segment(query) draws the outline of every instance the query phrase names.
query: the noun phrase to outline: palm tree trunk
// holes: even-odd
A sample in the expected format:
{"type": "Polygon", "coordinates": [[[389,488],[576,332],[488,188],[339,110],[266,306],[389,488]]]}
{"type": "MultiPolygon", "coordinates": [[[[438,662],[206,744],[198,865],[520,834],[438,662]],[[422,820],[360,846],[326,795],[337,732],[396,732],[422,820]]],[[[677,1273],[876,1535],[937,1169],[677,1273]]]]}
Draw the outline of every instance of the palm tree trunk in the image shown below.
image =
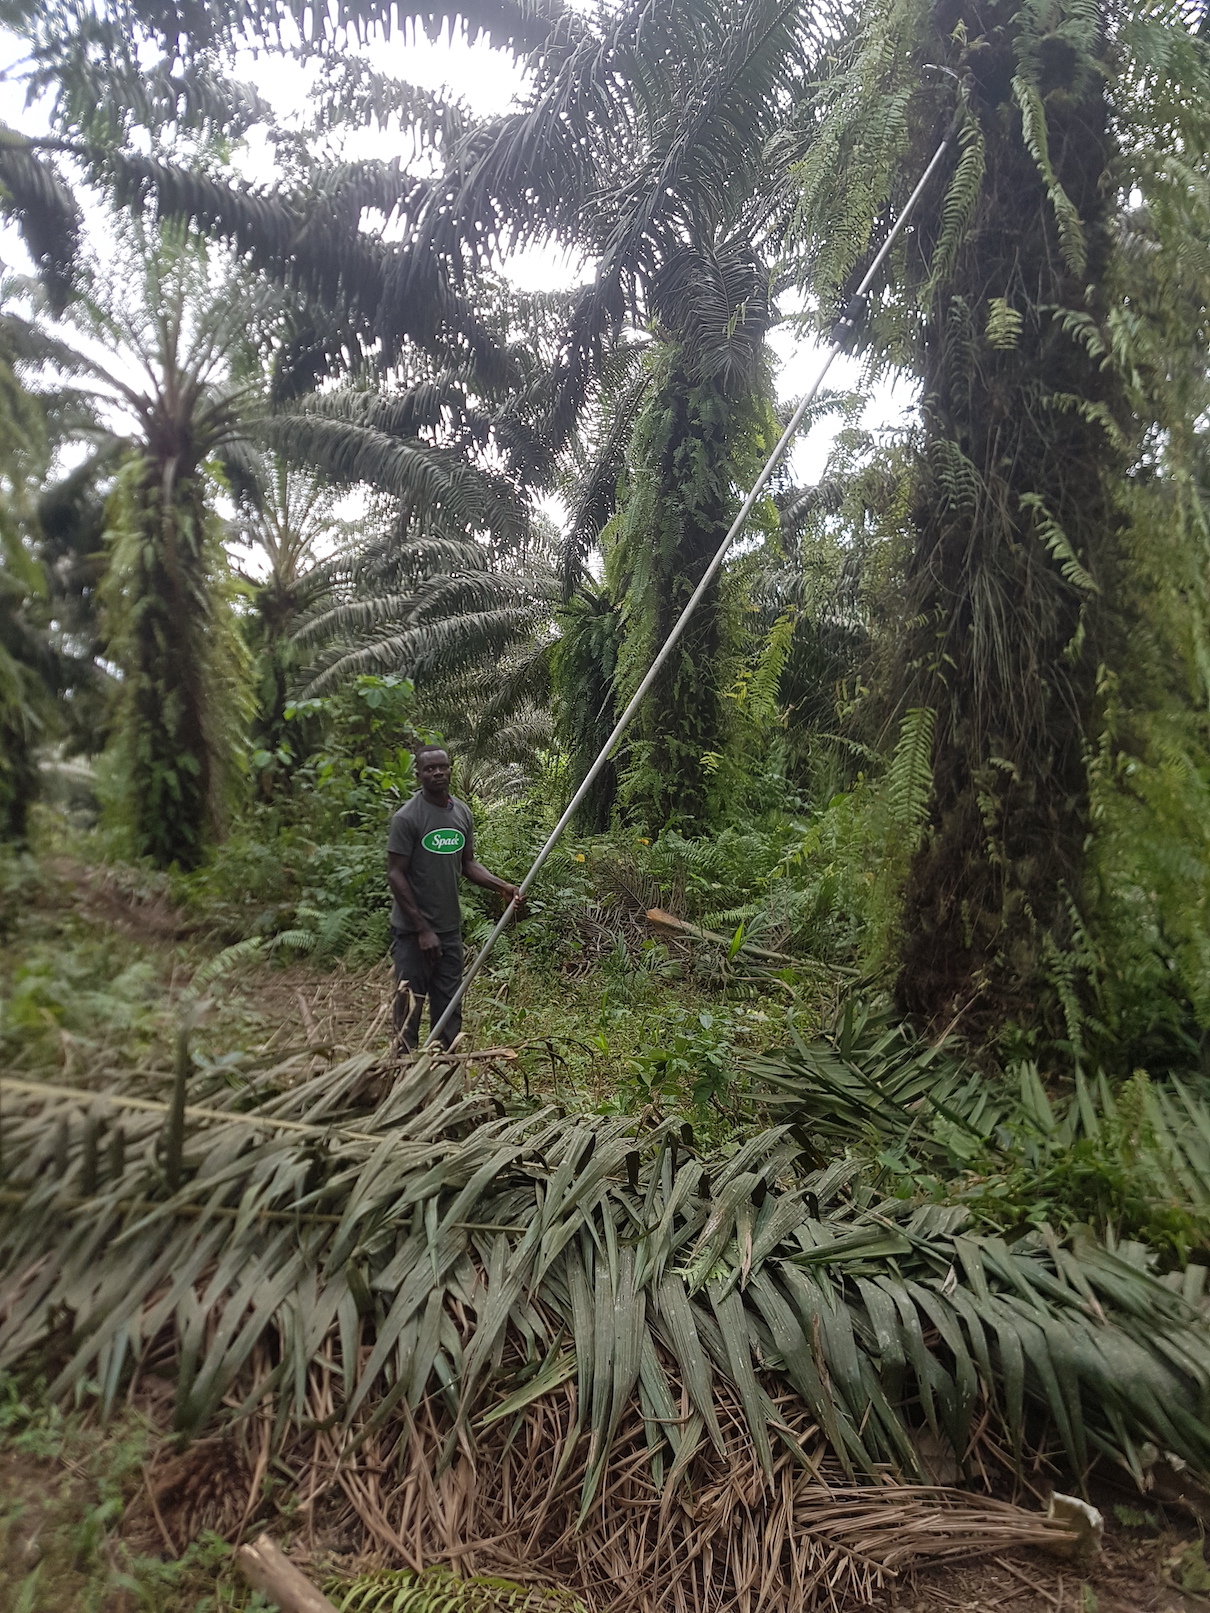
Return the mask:
{"type": "Polygon", "coordinates": [[[164,868],[174,864],[186,869],[197,866],[217,828],[217,804],[207,702],[211,590],[206,542],[207,513],[203,490],[195,477],[167,478],[151,470],[136,491],[133,519],[138,535],[137,561],[125,580],[129,638],[123,660],[129,700],[126,754],[130,775],[125,782],[136,852],[164,868]]]}
{"type": "MultiPolygon", "coordinates": [[[[1114,426],[1125,419],[1124,398],[1100,348],[1113,220],[1112,139],[1101,77],[1058,35],[1046,35],[1036,56],[1037,106],[1020,88],[1023,17],[1014,0],[987,6],[963,0],[938,15],[940,51],[957,29],[980,43],[961,64],[973,73],[971,104],[984,143],[986,170],[975,215],[924,327],[918,368],[923,380],[926,455],[916,515],[899,686],[906,705],[930,704],[938,714],[930,831],[909,872],[898,996],[903,1007],[931,1024],[967,1013],[966,1025],[1037,1010],[1049,958],[1068,944],[1079,907],[1090,806],[1084,749],[1096,721],[1098,665],[1112,652],[1117,537],[1121,524],[1113,492],[1123,467],[1114,426]],[[1039,154],[1037,107],[1042,107],[1054,183],[1048,186],[1039,154]]],[[[942,207],[922,220],[920,262],[928,263],[946,222],[942,207]]]]}
{"type": "MultiPolygon", "coordinates": [[[[699,380],[675,359],[635,428],[630,484],[607,574],[622,608],[623,638],[619,659],[618,707],[624,706],[683,610],[724,537],[734,513],[736,477],[745,474],[753,443],[759,439],[760,399],[751,393],[734,398],[712,380],[699,380]]],[[[620,798],[624,811],[656,832],[668,825],[693,834],[708,827],[714,814],[712,765],[726,744],[722,692],[728,642],[721,588],[717,584],[708,591],[637,716],[624,757],[620,798]]]]}

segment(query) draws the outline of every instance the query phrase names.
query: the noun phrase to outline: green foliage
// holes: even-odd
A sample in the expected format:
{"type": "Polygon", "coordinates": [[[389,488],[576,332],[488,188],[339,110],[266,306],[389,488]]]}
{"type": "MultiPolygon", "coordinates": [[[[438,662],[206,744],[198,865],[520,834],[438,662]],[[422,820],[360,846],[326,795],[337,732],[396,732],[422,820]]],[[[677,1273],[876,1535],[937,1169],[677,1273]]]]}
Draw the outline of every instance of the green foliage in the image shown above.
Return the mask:
{"type": "Polygon", "coordinates": [[[0,1454],[20,1478],[0,1499],[0,1594],[5,1606],[27,1613],[91,1613],[120,1601],[145,1613],[218,1613],[250,1605],[246,1591],[236,1582],[229,1543],[206,1530],[174,1560],[134,1554],[120,1537],[127,1502],[139,1491],[153,1436],[149,1427],[130,1416],[99,1429],[77,1413],[66,1414],[45,1399],[45,1382],[0,1375],[0,1454]]]}
{"type": "Polygon", "coordinates": [[[241,376],[269,313],[266,294],[231,277],[222,285],[197,241],[179,227],[126,223],[119,227],[124,270],[96,280],[93,297],[72,304],[68,317],[84,339],[78,348],[43,341],[36,356],[54,370],[76,409],[76,426],[104,445],[87,463],[88,480],[102,481],[121,464],[105,508],[107,574],[101,592],[105,618],[105,656],[119,671],[103,786],[112,816],[126,833],[128,851],[162,866],[195,867],[227,821],[239,775],[248,710],[246,652],[235,626],[232,584],[215,507],[211,456],[240,437],[256,386],[241,376]]]}
{"type": "Polygon", "coordinates": [[[569,1593],[556,1590],[528,1588],[503,1578],[479,1575],[462,1577],[439,1565],[420,1571],[382,1571],[361,1575],[350,1584],[334,1581],[326,1588],[343,1613],[585,1613],[584,1604],[569,1593]]]}
{"type": "MultiPolygon", "coordinates": [[[[307,758],[286,754],[287,771],[271,803],[251,803],[200,869],[179,885],[182,894],[202,920],[226,941],[260,940],[267,954],[307,954],[318,962],[342,957],[367,965],[387,952],[389,903],[385,884],[385,841],[390,815],[416,791],[414,751],[437,736],[418,724],[415,691],[409,679],[361,675],[327,697],[294,702],[284,707],[287,721],[308,727],[316,742],[307,758]]],[[[272,759],[255,753],[253,769],[269,766],[272,759]]]]}
{"type": "Polygon", "coordinates": [[[157,1022],[159,984],[154,966],[139,957],[115,972],[113,947],[99,940],[65,948],[54,944],[30,946],[8,983],[3,1006],[2,1030],[11,1050],[48,1035],[57,1041],[61,1030],[87,1048],[93,1041],[118,1033],[145,1046],[157,1022]]]}
{"type": "Polygon", "coordinates": [[[382,677],[364,673],[350,680],[331,696],[293,702],[285,708],[289,719],[319,719],[325,734],[297,781],[296,794],[315,793],[309,806],[313,829],[368,828],[381,829],[391,814],[417,790],[413,754],[420,745],[438,740],[441,736],[417,725],[415,687],[409,679],[392,674],[382,677]]]}
{"type": "MultiPolygon", "coordinates": [[[[812,1139],[861,1148],[886,1171],[896,1191],[908,1197],[920,1193],[971,1210],[981,1223],[1018,1237],[1027,1229],[1050,1225],[1073,1235],[1085,1227],[1127,1249],[1134,1239],[1178,1268],[1210,1251],[1210,1105],[1200,1092],[1173,1078],[1163,1085],[1139,1071],[1121,1086],[1077,1072],[1073,1090],[1064,1100],[1049,1097],[1033,1064],[1023,1061],[1002,1077],[978,1068],[954,1046],[927,1046],[885,1012],[850,997],[832,1029],[808,1042],[795,1032],[792,1047],[742,1061],[753,1081],[753,1092],[812,1139]]],[[[1187,1279],[1191,1296],[1200,1280],[1195,1266],[1187,1279]]]]}
{"type": "MultiPolygon", "coordinates": [[[[908,363],[922,383],[925,438],[893,660],[883,663],[876,699],[885,711],[929,706],[936,714],[932,827],[911,868],[904,919],[901,1002],[939,1024],[958,1012],[1046,1021],[1056,1037],[1074,1011],[1095,1014],[1088,971],[1077,969],[1061,1002],[1053,961],[1079,948],[1078,933],[1102,921],[1085,882],[1098,856],[1092,826],[1113,816],[1091,792],[1082,762],[1099,747],[1099,668],[1127,676],[1143,705],[1193,661],[1161,627],[1165,587],[1138,587],[1152,562],[1128,528],[1158,482],[1149,468],[1156,443],[1177,488],[1189,485],[1189,425],[1200,413],[1201,364],[1170,359],[1204,343],[1203,255],[1179,244],[1202,236],[1206,193],[1182,153],[1204,149],[1207,51],[1177,6],[1132,16],[1111,55],[1099,12],[1075,0],[1069,6],[969,12],[893,2],[864,14],[835,77],[819,91],[815,140],[801,162],[801,216],[812,284],[824,315],[845,296],[888,211],[902,202],[959,93],[958,137],[945,186],[925,195],[908,250],[893,259],[868,321],[872,370],[908,363]],[[1140,211],[1117,206],[1133,184],[1147,200],[1140,211]],[[949,65],[957,78],[931,77],[922,63],[949,65]]],[[[1194,578],[1204,525],[1189,501],[1167,537],[1169,572],[1194,578]]]]}
{"type": "Polygon", "coordinates": [[[230,539],[252,551],[268,576],[243,578],[249,605],[241,624],[256,666],[256,707],[251,725],[252,761],[261,799],[271,800],[277,787],[314,748],[316,723],[301,717],[289,718],[285,712],[305,664],[305,655],[294,640],[300,616],[319,588],[315,551],[318,545],[342,539],[347,545],[351,536],[347,524],[335,518],[335,491],[316,475],[290,467],[278,457],[243,452],[230,454],[223,471],[238,505],[230,539]]]}
{"type": "Polygon", "coordinates": [[[178,891],[215,938],[236,945],[248,940],[259,944],[252,956],[289,958],[303,953],[319,964],[343,957],[359,965],[369,965],[386,954],[389,938],[389,899],[385,882],[386,817],[381,818],[373,834],[350,831],[327,840],[313,840],[307,830],[281,824],[277,813],[252,811],[194,874],[179,882],[178,891]]]}
{"type": "Polygon", "coordinates": [[[38,864],[28,852],[0,845],[0,939],[7,940],[40,892],[42,884],[41,870],[38,864]]]}
{"type": "Polygon", "coordinates": [[[621,1089],[616,1106],[618,1112],[671,1109],[692,1111],[699,1125],[706,1121],[703,1134],[708,1137],[713,1129],[712,1105],[720,1109],[732,1086],[733,1066],[730,1015],[701,1010],[695,1015],[682,1010],[652,1022],[650,1042],[635,1059],[631,1090],[621,1089]]]}
{"type": "Polygon", "coordinates": [[[1145,722],[1131,718],[1132,737],[1119,748],[1108,737],[1092,771],[1097,839],[1093,869],[1097,924],[1089,938],[1090,972],[1096,985],[1092,1011],[1106,1057],[1130,1048],[1137,1060],[1163,1050],[1176,1061],[1204,1062],[1204,1031],[1210,1024],[1210,857],[1210,769],[1206,763],[1202,735],[1178,717],[1156,715],[1145,722]]]}
{"type": "MultiPolygon", "coordinates": [[[[559,637],[552,654],[552,679],[557,711],[558,730],[568,754],[570,783],[573,789],[581,782],[611,733],[615,718],[615,690],[620,626],[617,608],[607,588],[582,587],[568,600],[559,613],[559,637]]],[[[616,762],[609,758],[580,811],[578,826],[588,833],[607,830],[617,792],[616,762]]]]}
{"type": "Polygon", "coordinates": [[[915,850],[928,815],[933,790],[932,761],[935,715],[929,708],[915,708],[905,713],[900,725],[899,735],[887,771],[885,787],[888,815],[893,832],[909,851],[915,850]]]}
{"type": "MultiPolygon", "coordinates": [[[[38,751],[61,727],[52,695],[61,671],[49,635],[48,579],[34,545],[37,537],[36,488],[47,469],[52,449],[52,437],[43,400],[30,391],[22,379],[22,331],[7,315],[0,319],[0,841],[25,842],[30,808],[38,793],[38,751]]],[[[0,205],[4,183],[0,177],[0,205]]]]}

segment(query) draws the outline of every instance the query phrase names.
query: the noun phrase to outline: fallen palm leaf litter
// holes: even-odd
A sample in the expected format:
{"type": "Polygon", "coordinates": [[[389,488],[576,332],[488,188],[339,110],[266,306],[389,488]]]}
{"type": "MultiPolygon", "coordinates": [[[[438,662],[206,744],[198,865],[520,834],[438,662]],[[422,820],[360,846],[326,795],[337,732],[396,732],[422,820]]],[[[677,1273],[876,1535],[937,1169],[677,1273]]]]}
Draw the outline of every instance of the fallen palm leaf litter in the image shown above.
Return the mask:
{"type": "Polygon", "coordinates": [[[54,1396],[91,1392],[103,1414],[156,1378],[174,1382],[173,1427],[186,1439],[219,1440],[244,1477],[221,1487],[204,1521],[235,1534],[256,1514],[269,1468],[292,1475],[304,1536],[343,1527],[411,1574],[438,1567],[565,1589],[593,1609],[780,1610],[874,1599],[889,1579],[916,1564],[1066,1542],[1069,1533],[988,1493],[1014,1476],[1044,1483],[1046,1454],[1078,1477],[1098,1456],[1137,1474],[1146,1444],[1210,1469],[1210,1340],[1201,1310],[1132,1251],[1042,1229],[1012,1244],[973,1229],[963,1208],[880,1198],[852,1159],[817,1168],[789,1127],[776,1125],[709,1157],[679,1119],[650,1124],[539,1108],[517,1116],[468,1086],[467,1063],[428,1058],[393,1071],[360,1054],[281,1091],[261,1077],[183,1110],[190,1123],[173,1143],[174,1104],[122,1105],[121,1096],[5,1082],[0,1210],[0,1366],[55,1356],[54,1396]],[[924,1441],[949,1452],[966,1488],[929,1486],[924,1441]],[[351,1112],[356,1093],[394,1074],[390,1096],[371,1114],[351,1112]]]}

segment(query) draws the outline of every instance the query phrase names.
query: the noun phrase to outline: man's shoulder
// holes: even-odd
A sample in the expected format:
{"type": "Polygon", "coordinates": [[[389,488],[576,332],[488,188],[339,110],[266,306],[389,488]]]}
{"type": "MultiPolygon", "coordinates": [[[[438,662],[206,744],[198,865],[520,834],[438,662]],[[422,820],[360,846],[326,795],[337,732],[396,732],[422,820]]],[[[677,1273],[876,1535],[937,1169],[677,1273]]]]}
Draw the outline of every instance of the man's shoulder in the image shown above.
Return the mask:
{"type": "Polygon", "coordinates": [[[418,815],[416,809],[417,803],[423,801],[422,792],[418,792],[393,813],[390,820],[391,826],[414,821],[418,815]]]}
{"type": "Polygon", "coordinates": [[[451,795],[450,800],[451,807],[456,809],[468,819],[472,818],[471,810],[467,804],[459,798],[451,795]]]}

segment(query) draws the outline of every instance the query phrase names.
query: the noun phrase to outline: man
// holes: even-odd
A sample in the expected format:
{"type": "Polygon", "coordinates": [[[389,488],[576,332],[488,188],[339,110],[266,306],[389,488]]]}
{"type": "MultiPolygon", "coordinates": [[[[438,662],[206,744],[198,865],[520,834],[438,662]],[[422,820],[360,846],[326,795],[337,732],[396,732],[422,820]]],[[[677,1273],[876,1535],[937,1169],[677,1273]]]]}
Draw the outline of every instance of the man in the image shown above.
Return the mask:
{"type": "MultiPolygon", "coordinates": [[[[426,997],[430,1005],[430,1024],[436,1024],[460,985],[463,965],[459,887],[460,875],[476,885],[497,892],[509,902],[519,900],[519,889],[491,873],[475,859],[473,818],[466,804],[450,794],[451,763],[446,749],[427,745],[415,754],[420,790],[392,818],[388,839],[387,880],[394,899],[391,919],[396,986],[394,1021],[401,1050],[416,1049],[426,997]]],[[[460,1007],[443,1029],[441,1043],[448,1048],[462,1028],[460,1007]]]]}

